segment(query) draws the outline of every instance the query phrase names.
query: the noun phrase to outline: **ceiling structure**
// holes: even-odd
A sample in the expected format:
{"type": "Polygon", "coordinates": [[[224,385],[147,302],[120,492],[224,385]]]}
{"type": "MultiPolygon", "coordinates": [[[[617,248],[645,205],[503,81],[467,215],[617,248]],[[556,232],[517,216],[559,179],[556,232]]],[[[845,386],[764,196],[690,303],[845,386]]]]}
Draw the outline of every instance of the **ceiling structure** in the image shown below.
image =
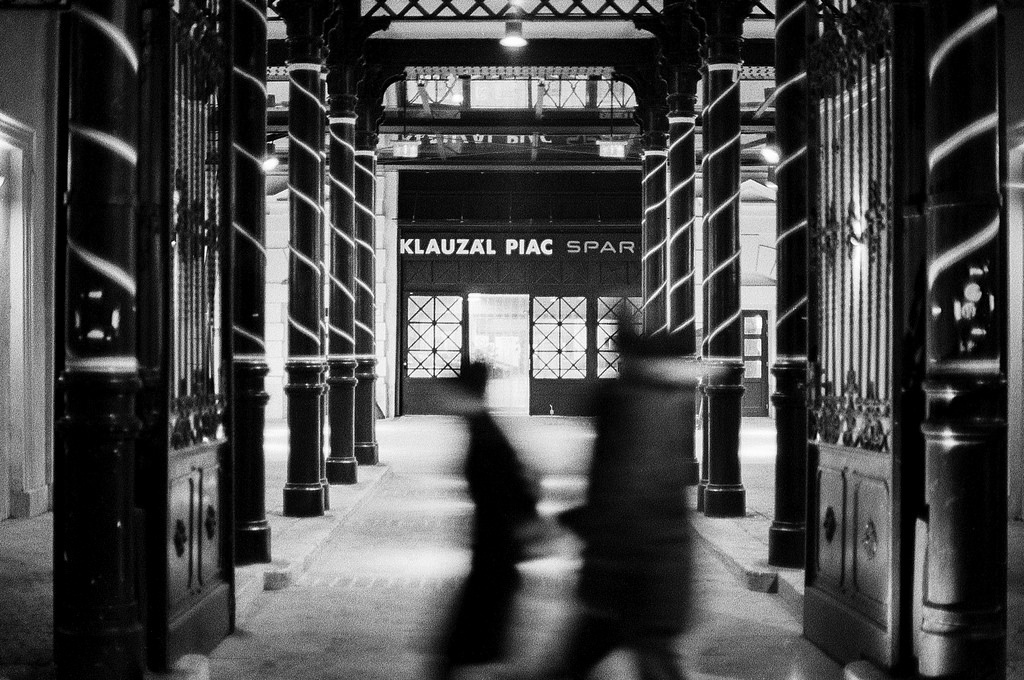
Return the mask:
{"type": "MultiPolygon", "coordinates": [[[[558,78],[613,78],[616,72],[653,65],[660,50],[655,36],[635,26],[633,19],[662,12],[665,0],[402,0],[361,0],[363,16],[390,20],[386,30],[375,32],[366,42],[366,61],[392,73],[404,71],[406,80],[464,77],[492,80],[552,80],[558,78]],[[497,42],[504,35],[506,19],[521,17],[528,46],[518,49],[505,48],[497,42]]],[[[608,131],[608,116],[596,111],[540,115],[539,109],[478,111],[466,107],[454,112],[442,106],[424,107],[406,103],[386,109],[381,132],[439,136],[491,132],[502,134],[595,134],[608,131]]],[[[742,84],[744,177],[764,181],[769,170],[759,159],[758,148],[765,146],[766,133],[774,129],[774,110],[771,94],[774,84],[774,0],[759,1],[744,24],[742,84]]],[[[283,20],[268,10],[268,81],[285,81],[286,31],[283,20]]],[[[279,97],[268,111],[268,135],[279,140],[286,134],[287,114],[286,88],[271,88],[279,97]]],[[[617,116],[616,131],[639,133],[639,128],[627,116],[617,116]]],[[[698,154],[701,147],[698,127],[698,154]]]]}

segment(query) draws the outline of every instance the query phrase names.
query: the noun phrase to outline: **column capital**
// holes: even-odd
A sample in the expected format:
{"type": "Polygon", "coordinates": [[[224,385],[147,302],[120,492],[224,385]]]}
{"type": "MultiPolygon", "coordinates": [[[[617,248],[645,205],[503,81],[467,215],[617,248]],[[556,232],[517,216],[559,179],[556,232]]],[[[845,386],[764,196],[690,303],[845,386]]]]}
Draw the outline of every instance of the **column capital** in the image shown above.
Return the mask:
{"type": "Polygon", "coordinates": [[[323,35],[323,24],[329,10],[328,0],[279,0],[272,6],[284,21],[287,30],[288,62],[293,63],[305,62],[322,63],[323,35]]]}
{"type": "Polygon", "coordinates": [[[755,4],[754,0],[698,0],[698,9],[705,22],[707,45],[707,62],[712,63],[741,63],[740,53],[742,44],[743,24],[755,4]]]}

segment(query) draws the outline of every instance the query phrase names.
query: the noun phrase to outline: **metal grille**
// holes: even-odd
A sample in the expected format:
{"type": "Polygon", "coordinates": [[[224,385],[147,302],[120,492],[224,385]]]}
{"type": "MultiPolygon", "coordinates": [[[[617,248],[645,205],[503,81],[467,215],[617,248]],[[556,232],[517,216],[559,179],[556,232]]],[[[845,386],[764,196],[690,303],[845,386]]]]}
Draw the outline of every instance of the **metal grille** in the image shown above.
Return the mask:
{"type": "Polygon", "coordinates": [[[620,321],[630,323],[637,334],[641,332],[641,317],[642,297],[597,297],[597,321],[596,334],[597,356],[596,378],[614,378],[618,376],[620,355],[618,349],[620,321]]]}
{"type": "MultiPolygon", "coordinates": [[[[405,19],[490,19],[502,17],[509,12],[509,7],[515,5],[522,9],[524,16],[533,19],[564,18],[612,19],[660,13],[665,5],[664,0],[519,0],[512,2],[505,0],[362,0],[362,11],[364,16],[375,16],[405,19]]],[[[774,19],[775,0],[754,3],[750,16],[754,19],[774,19]]]]}
{"type": "Polygon", "coordinates": [[[171,444],[175,449],[223,437],[220,427],[225,402],[218,369],[221,363],[220,351],[221,315],[219,244],[221,207],[221,146],[218,104],[225,75],[226,52],[218,24],[219,2],[179,1],[171,15],[173,74],[172,126],[173,208],[170,250],[171,260],[171,317],[173,325],[170,365],[171,444]]]}
{"type": "Polygon", "coordinates": [[[461,363],[463,342],[463,298],[459,296],[434,296],[408,295],[407,310],[407,377],[412,378],[453,378],[459,375],[461,363]]]}
{"type": "MultiPolygon", "coordinates": [[[[513,4],[505,0],[362,0],[363,16],[386,17],[397,19],[492,19],[501,18],[510,13],[513,4]]],[[[534,19],[547,18],[620,19],[631,16],[657,14],[663,9],[664,0],[521,0],[514,5],[520,8],[524,17],[534,19]]]]}
{"type": "Polygon", "coordinates": [[[863,1],[825,5],[822,33],[809,54],[812,96],[817,100],[819,176],[811,252],[816,298],[814,331],[818,350],[816,388],[811,402],[820,441],[876,451],[889,451],[892,428],[892,279],[893,173],[891,103],[891,11],[885,2],[863,1]]]}
{"type": "Polygon", "coordinates": [[[532,307],[532,374],[534,378],[547,379],[586,379],[587,319],[586,297],[534,297],[532,307]]]}

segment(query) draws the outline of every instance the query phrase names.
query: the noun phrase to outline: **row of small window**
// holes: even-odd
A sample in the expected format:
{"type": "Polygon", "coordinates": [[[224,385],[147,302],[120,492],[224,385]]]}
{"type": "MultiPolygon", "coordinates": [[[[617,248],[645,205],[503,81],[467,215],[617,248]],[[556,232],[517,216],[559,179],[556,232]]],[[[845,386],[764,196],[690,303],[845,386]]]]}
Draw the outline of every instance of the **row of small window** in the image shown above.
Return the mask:
{"type": "MultiPolygon", "coordinates": [[[[539,379],[585,379],[587,375],[588,335],[588,298],[580,296],[561,297],[539,296],[531,299],[531,377],[539,379]]],[[[439,296],[411,295],[407,299],[407,374],[409,378],[444,378],[457,376],[463,355],[463,298],[459,296],[439,296]]],[[[642,300],[638,297],[597,297],[596,302],[596,360],[595,378],[614,378],[618,373],[617,337],[620,319],[629,320],[639,332],[639,311],[642,300]]]]}

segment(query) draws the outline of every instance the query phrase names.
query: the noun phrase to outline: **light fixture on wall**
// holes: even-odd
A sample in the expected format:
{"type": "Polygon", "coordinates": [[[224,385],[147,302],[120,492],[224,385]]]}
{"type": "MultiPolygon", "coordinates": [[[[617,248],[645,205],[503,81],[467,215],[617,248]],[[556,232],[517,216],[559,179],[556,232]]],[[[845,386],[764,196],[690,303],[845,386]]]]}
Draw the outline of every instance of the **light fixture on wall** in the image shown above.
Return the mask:
{"type": "Polygon", "coordinates": [[[420,144],[420,141],[416,139],[398,139],[393,143],[392,148],[393,156],[397,158],[417,158],[420,144]]]}
{"type": "Polygon", "coordinates": [[[280,164],[280,160],[275,153],[275,147],[273,142],[267,142],[266,147],[266,154],[262,163],[262,165],[264,172],[270,172],[277,168],[280,164]]]}
{"type": "Polygon", "coordinates": [[[512,4],[506,16],[509,17],[505,23],[505,32],[500,41],[501,46],[512,48],[520,48],[526,46],[527,42],[523,34],[522,25],[523,10],[516,4],[512,4]]]}
{"type": "Polygon", "coordinates": [[[781,158],[779,149],[776,143],[776,137],[774,132],[767,132],[765,140],[765,144],[760,150],[763,160],[770,165],[774,165],[778,164],[781,158]]]}

